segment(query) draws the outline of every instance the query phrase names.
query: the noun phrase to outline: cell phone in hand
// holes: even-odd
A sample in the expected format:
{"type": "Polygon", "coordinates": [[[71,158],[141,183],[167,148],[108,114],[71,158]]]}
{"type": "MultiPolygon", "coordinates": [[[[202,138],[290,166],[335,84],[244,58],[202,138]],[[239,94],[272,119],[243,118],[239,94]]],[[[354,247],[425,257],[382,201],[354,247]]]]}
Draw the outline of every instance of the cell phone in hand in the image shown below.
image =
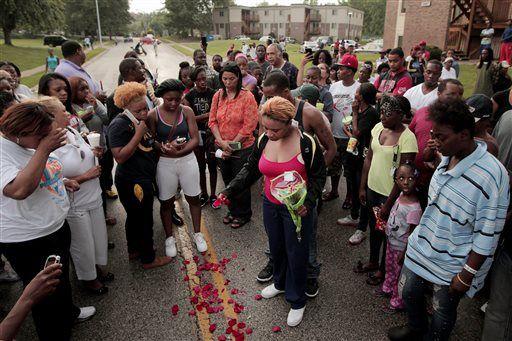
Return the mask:
{"type": "Polygon", "coordinates": [[[177,139],[176,137],[176,142],[179,144],[184,144],[182,143],[186,142],[186,138],[184,137],[178,137],[177,139]]]}
{"type": "Polygon", "coordinates": [[[313,53],[311,48],[310,48],[306,48],[305,51],[306,54],[309,58],[313,53]]]}
{"type": "Polygon", "coordinates": [[[242,146],[241,143],[242,142],[237,141],[239,142],[228,142],[228,144],[232,150],[237,151],[235,150],[240,150],[242,146]]]}
{"type": "Polygon", "coordinates": [[[46,268],[51,265],[54,264],[59,264],[61,259],[60,256],[56,255],[51,255],[49,256],[48,256],[45,262],[44,268],[46,268]]]}

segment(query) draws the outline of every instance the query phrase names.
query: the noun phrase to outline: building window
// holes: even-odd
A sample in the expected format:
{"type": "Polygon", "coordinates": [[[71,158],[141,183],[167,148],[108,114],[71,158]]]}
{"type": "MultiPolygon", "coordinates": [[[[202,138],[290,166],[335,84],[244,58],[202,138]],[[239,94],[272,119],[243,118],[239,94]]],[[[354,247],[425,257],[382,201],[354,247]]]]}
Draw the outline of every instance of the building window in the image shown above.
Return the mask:
{"type": "Polygon", "coordinates": [[[405,1],[403,0],[401,2],[401,13],[405,13],[406,12],[405,1]]]}
{"type": "Polygon", "coordinates": [[[279,10],[279,16],[282,16],[283,15],[283,11],[281,10],[279,10]]]}
{"type": "Polygon", "coordinates": [[[224,16],[224,11],[219,11],[219,16],[222,17],[224,16]]]}
{"type": "Polygon", "coordinates": [[[331,23],[331,29],[335,29],[336,28],[336,24],[335,23],[331,23]]]}
{"type": "Polygon", "coordinates": [[[337,10],[335,9],[332,10],[332,15],[337,15],[337,10]]]}
{"type": "Polygon", "coordinates": [[[283,23],[279,23],[279,28],[282,28],[283,27],[283,23]]]}
{"type": "Polygon", "coordinates": [[[224,27],[224,23],[220,23],[220,28],[223,29],[224,27]]]}
{"type": "Polygon", "coordinates": [[[265,10],[264,13],[265,16],[268,16],[269,12],[268,10],[265,10]]]}
{"type": "Polygon", "coordinates": [[[398,36],[397,48],[398,47],[402,47],[403,41],[403,36],[398,36]]]}
{"type": "Polygon", "coordinates": [[[268,23],[265,23],[264,26],[266,28],[268,28],[268,23]]]}

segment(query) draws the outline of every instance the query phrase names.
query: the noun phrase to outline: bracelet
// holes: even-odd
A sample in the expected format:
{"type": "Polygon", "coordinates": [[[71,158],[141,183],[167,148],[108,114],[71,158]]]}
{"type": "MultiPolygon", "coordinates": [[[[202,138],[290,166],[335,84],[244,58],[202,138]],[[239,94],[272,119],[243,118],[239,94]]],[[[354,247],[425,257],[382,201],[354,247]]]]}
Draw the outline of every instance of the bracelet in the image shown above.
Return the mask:
{"type": "Polygon", "coordinates": [[[469,288],[470,287],[472,286],[466,283],[460,278],[460,274],[457,274],[456,276],[459,281],[465,286],[469,288]]]}
{"type": "Polygon", "coordinates": [[[476,275],[477,274],[477,270],[476,270],[471,267],[466,263],[465,265],[464,263],[463,269],[464,269],[468,272],[473,275],[476,275]]]}

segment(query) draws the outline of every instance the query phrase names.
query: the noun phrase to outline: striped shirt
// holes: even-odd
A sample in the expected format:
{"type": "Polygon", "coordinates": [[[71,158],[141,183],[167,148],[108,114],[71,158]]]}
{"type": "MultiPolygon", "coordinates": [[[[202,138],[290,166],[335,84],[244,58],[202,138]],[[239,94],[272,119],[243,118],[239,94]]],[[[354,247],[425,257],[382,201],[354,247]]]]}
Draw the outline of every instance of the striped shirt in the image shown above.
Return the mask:
{"type": "Polygon", "coordinates": [[[488,257],[483,264],[474,278],[467,295],[471,297],[482,287],[492,262],[493,255],[503,228],[509,202],[509,178],[506,170],[496,158],[486,151],[486,145],[482,142],[476,142],[477,147],[473,152],[448,171],[449,157],[443,157],[431,180],[428,197],[428,203],[419,225],[409,237],[404,265],[418,275],[431,283],[442,285],[449,285],[453,277],[461,271],[471,251],[488,257]]]}

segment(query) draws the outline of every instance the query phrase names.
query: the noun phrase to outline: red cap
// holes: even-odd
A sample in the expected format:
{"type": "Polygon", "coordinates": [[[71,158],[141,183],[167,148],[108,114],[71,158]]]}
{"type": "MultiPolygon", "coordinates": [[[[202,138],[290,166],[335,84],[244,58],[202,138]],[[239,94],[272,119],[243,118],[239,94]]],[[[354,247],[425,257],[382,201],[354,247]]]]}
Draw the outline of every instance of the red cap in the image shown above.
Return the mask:
{"type": "Polygon", "coordinates": [[[422,49],[421,48],[419,45],[415,45],[417,46],[414,46],[413,50],[417,51],[422,49]]]}
{"type": "Polygon", "coordinates": [[[351,54],[348,54],[348,53],[344,55],[343,56],[339,64],[339,65],[352,68],[356,70],[358,69],[358,61],[356,56],[351,54]]]}
{"type": "Polygon", "coordinates": [[[423,41],[420,41],[419,45],[422,46],[426,46],[427,42],[425,40],[421,40],[423,41]]]}

